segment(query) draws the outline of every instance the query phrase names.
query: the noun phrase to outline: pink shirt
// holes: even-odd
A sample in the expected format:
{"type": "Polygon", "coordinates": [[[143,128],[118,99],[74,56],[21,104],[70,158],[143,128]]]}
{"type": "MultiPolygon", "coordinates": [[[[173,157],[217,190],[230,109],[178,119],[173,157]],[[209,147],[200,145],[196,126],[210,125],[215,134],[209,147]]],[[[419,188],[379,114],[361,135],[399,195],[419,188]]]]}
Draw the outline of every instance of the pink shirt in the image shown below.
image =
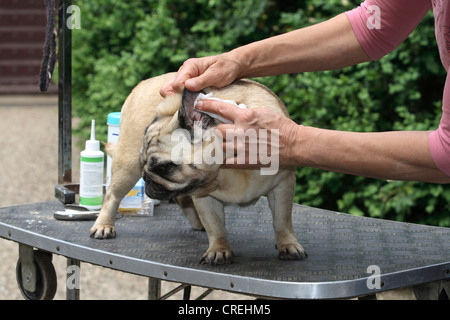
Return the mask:
{"type": "MultiPolygon", "coordinates": [[[[442,64],[448,73],[450,64],[450,5],[448,0],[367,0],[358,7],[350,11],[346,12],[356,36],[368,56],[373,60],[378,60],[392,51],[408,37],[432,6],[435,18],[435,32],[442,64]]],[[[442,117],[438,129],[429,134],[429,146],[432,157],[437,167],[450,176],[450,85],[449,72],[447,75],[443,95],[442,117]]]]}

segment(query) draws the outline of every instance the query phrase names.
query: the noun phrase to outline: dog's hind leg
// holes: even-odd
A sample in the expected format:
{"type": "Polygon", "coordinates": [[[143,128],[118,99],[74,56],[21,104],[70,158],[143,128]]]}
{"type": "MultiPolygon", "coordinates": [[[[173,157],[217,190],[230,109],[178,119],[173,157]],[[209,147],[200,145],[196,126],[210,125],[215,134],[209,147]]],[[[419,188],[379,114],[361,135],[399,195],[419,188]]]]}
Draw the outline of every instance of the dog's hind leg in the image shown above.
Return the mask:
{"type": "Polygon", "coordinates": [[[292,222],[292,210],[294,193],[295,179],[294,172],[276,187],[267,194],[269,205],[273,218],[273,224],[275,232],[277,249],[279,253],[278,255],[279,259],[286,260],[298,260],[306,258],[307,256],[306,252],[296,239],[293,229],[292,222]]]}
{"type": "Polygon", "coordinates": [[[183,213],[189,222],[191,226],[194,230],[202,231],[205,230],[196,210],[195,206],[190,196],[181,196],[174,199],[174,200],[180,207],[183,213]]]}

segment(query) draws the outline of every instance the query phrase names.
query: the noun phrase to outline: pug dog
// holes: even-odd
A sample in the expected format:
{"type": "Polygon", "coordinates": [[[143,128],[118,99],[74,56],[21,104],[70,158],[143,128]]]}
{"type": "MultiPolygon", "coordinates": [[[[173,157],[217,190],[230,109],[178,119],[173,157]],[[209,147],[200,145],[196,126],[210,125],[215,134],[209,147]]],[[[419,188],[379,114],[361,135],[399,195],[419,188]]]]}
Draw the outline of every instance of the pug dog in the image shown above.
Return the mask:
{"type": "MultiPolygon", "coordinates": [[[[295,237],[291,220],[295,182],[294,169],[280,169],[273,175],[262,175],[259,170],[236,169],[222,169],[220,161],[204,161],[198,153],[207,150],[213,150],[211,154],[218,157],[211,145],[218,141],[212,138],[215,133],[214,127],[220,123],[208,115],[198,111],[193,107],[198,94],[184,90],[183,94],[175,94],[163,99],[159,93],[161,86],[170,80],[175,74],[166,74],[143,81],[134,88],[122,107],[119,138],[114,150],[111,172],[111,183],[106,193],[101,211],[90,232],[92,238],[103,239],[115,237],[115,217],[121,200],[143,175],[145,182],[145,192],[150,198],[164,200],[173,199],[180,207],[194,230],[206,230],[210,246],[202,256],[201,262],[213,265],[233,263],[233,253],[227,239],[225,224],[224,204],[248,205],[256,202],[261,196],[266,195],[273,218],[276,245],[279,259],[303,259],[308,256],[295,237]],[[173,152],[177,148],[186,152],[173,152]]],[[[244,104],[249,108],[269,108],[287,117],[287,111],[281,100],[265,86],[250,80],[242,79],[222,89],[208,88],[203,93],[212,92],[214,97],[231,100],[244,104]]]]}

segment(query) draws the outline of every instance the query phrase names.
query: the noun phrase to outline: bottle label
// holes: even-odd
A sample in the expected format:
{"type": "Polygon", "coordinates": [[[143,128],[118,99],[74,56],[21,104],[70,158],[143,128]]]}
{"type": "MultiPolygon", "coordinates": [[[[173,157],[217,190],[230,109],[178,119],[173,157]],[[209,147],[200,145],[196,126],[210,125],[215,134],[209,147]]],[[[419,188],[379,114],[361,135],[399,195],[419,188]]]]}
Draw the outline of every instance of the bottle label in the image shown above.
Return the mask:
{"type": "Polygon", "coordinates": [[[80,204],[82,205],[91,206],[95,206],[102,205],[103,199],[103,194],[102,196],[89,198],[90,197],[81,197],[80,195],[80,204]]]}
{"type": "Polygon", "coordinates": [[[103,176],[104,158],[102,157],[91,158],[85,157],[81,157],[80,168],[80,204],[87,205],[101,205],[103,200],[103,176]]]}
{"type": "Polygon", "coordinates": [[[81,160],[82,162],[99,163],[99,162],[103,163],[104,159],[104,157],[95,157],[91,158],[89,157],[85,157],[81,156],[81,160]]]}
{"type": "Polygon", "coordinates": [[[135,190],[138,189],[136,186],[131,190],[129,191],[125,197],[121,200],[119,208],[119,212],[122,209],[129,209],[127,210],[136,209],[141,209],[142,205],[143,197],[143,192],[140,190],[135,190]]]}

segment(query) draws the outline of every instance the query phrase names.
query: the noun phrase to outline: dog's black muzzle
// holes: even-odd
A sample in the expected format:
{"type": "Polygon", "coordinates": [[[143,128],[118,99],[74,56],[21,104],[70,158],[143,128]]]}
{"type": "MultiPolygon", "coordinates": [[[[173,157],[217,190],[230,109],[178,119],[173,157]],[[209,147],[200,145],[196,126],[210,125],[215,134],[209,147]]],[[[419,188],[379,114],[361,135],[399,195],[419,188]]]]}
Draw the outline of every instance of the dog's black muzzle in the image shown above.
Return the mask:
{"type": "Polygon", "coordinates": [[[144,173],[145,188],[145,192],[147,196],[153,199],[162,200],[170,200],[176,197],[181,195],[185,195],[189,194],[193,192],[201,185],[201,181],[197,180],[193,180],[190,184],[178,190],[169,190],[162,185],[153,181],[144,173]]]}
{"type": "Polygon", "coordinates": [[[163,186],[162,185],[155,182],[150,179],[145,174],[144,178],[145,184],[145,192],[147,196],[153,199],[162,200],[169,200],[175,198],[179,193],[180,192],[168,190],[163,186]]]}

